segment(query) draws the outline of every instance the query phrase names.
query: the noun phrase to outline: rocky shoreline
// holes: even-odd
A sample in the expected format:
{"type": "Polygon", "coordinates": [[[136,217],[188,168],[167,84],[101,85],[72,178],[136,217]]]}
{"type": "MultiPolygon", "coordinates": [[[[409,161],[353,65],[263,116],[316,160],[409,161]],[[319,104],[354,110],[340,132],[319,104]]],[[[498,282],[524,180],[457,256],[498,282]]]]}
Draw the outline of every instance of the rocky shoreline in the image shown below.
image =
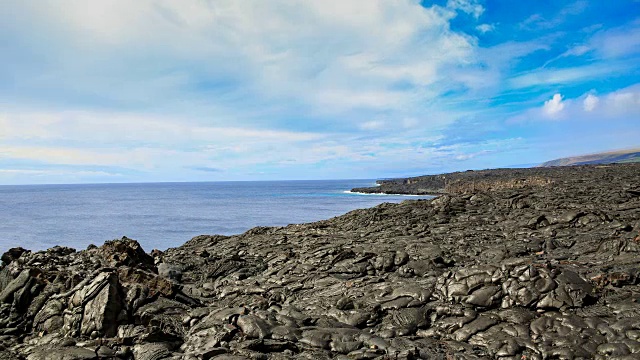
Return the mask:
{"type": "Polygon", "coordinates": [[[0,272],[0,359],[143,359],[469,359],[492,358],[509,359],[640,358],[640,164],[475,171],[382,183],[376,190],[415,194],[434,193],[443,194],[434,200],[413,200],[354,211],[326,221],[275,228],[259,227],[237,236],[199,236],[176,248],[146,253],[134,240],[123,238],[81,251],[60,247],[34,253],[17,247],[3,254],[0,272]]]}
{"type": "Polygon", "coordinates": [[[435,195],[465,193],[484,191],[484,192],[509,188],[533,187],[548,184],[551,174],[565,171],[560,168],[552,170],[537,168],[495,169],[476,171],[468,171],[443,174],[383,180],[378,180],[376,187],[355,188],[350,191],[368,194],[393,194],[416,195],[435,195]]]}

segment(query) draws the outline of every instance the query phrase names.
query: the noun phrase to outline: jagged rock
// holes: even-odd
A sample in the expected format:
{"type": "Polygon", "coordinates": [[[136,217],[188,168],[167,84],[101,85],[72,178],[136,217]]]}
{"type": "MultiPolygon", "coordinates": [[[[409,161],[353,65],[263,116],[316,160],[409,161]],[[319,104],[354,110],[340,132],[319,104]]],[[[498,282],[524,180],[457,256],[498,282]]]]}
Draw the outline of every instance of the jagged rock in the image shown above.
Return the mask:
{"type": "Polygon", "coordinates": [[[81,251],[60,247],[33,253],[21,250],[10,251],[0,271],[0,359],[82,359],[107,358],[155,360],[164,359],[366,359],[493,358],[516,359],[573,358],[632,358],[640,353],[640,225],[638,196],[626,190],[640,181],[640,164],[597,167],[491,170],[394,181],[406,192],[447,191],[435,200],[413,200],[354,211],[326,221],[275,228],[260,227],[237,236],[199,236],[176,248],[145,254],[136,241],[125,238],[81,251]]]}
{"type": "Polygon", "coordinates": [[[5,286],[0,293],[0,303],[4,302],[5,303],[9,302],[9,303],[13,302],[15,293],[26,287],[28,288],[30,283],[33,281],[34,270],[29,269],[25,269],[14,279],[5,286]]]}
{"type": "Polygon", "coordinates": [[[213,325],[206,329],[193,332],[190,332],[188,339],[181,347],[181,349],[184,353],[203,358],[210,358],[222,351],[220,347],[221,343],[230,341],[237,331],[236,327],[230,324],[224,325],[213,325]]]}
{"type": "Polygon", "coordinates": [[[150,255],[146,254],[138,242],[129,238],[123,237],[122,239],[118,240],[107,241],[103,246],[95,250],[106,262],[111,267],[125,266],[141,268],[150,270],[155,268],[153,259],[150,255]]]}
{"type": "Polygon", "coordinates": [[[1,260],[3,265],[7,265],[13,261],[19,258],[23,253],[29,252],[31,252],[21,247],[15,247],[17,248],[12,248],[7,251],[1,256],[0,260],[1,260]]]}
{"type": "Polygon", "coordinates": [[[63,312],[66,306],[65,299],[49,299],[42,309],[34,316],[33,323],[34,329],[45,334],[52,333],[61,329],[64,325],[63,312]]]}
{"type": "Polygon", "coordinates": [[[118,270],[118,278],[127,291],[127,301],[134,309],[137,308],[140,302],[148,301],[149,298],[155,298],[158,296],[163,296],[169,298],[173,297],[177,291],[176,286],[170,281],[151,272],[130,267],[120,267],[118,270]]]}
{"type": "Polygon", "coordinates": [[[111,337],[115,335],[117,331],[118,319],[122,308],[117,274],[109,272],[110,273],[102,273],[87,286],[82,293],[81,305],[83,310],[80,326],[80,331],[83,335],[95,337],[94,332],[98,332],[98,336],[111,337]]]}

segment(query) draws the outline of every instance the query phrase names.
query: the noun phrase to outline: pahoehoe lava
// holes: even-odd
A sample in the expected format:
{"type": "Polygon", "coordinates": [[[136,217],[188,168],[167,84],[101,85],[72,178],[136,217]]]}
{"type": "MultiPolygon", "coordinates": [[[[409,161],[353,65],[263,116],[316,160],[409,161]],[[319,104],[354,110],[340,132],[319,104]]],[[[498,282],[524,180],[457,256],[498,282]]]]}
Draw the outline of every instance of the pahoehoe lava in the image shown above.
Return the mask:
{"type": "MultiPolygon", "coordinates": [[[[197,236],[178,248],[146,253],[135,240],[123,238],[81,251],[58,246],[38,253],[15,247],[3,255],[0,273],[0,359],[145,359],[467,359],[494,358],[507,359],[640,358],[640,163],[614,165],[474,171],[395,181],[389,192],[442,194],[433,200],[408,200],[398,204],[384,204],[319,222],[281,227],[259,227],[237,236],[197,236]]],[[[371,191],[386,191],[383,184],[371,191]]]]}

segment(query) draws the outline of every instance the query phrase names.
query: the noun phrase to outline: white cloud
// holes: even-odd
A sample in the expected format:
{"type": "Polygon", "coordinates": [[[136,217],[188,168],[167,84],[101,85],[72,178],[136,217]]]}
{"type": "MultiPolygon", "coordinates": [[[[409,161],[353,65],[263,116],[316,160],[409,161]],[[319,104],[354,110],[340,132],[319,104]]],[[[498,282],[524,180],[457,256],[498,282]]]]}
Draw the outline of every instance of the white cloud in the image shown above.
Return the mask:
{"type": "Polygon", "coordinates": [[[557,121],[551,124],[547,122],[550,118],[541,107],[532,108],[514,117],[507,122],[511,132],[521,129],[522,133],[535,132],[541,136],[527,138],[527,147],[535,150],[536,155],[527,150],[529,156],[538,156],[537,161],[541,162],[564,156],[597,152],[617,149],[637,147],[640,136],[640,129],[637,125],[640,112],[640,83],[632,86],[608,93],[601,93],[597,96],[599,100],[596,106],[590,111],[586,111],[584,100],[594,93],[597,89],[591,90],[583,95],[572,98],[563,98],[561,102],[565,106],[559,115],[552,119],[563,118],[561,122],[557,121]]]}
{"type": "Polygon", "coordinates": [[[580,82],[584,82],[607,75],[612,73],[625,71],[627,67],[620,64],[595,64],[561,69],[542,69],[529,72],[525,74],[513,77],[508,82],[509,86],[513,88],[526,88],[538,86],[568,84],[575,84],[580,82]]]}
{"type": "Polygon", "coordinates": [[[478,18],[485,10],[483,6],[479,4],[477,0],[448,0],[447,7],[454,10],[459,10],[466,13],[478,18]]]}
{"type": "Polygon", "coordinates": [[[553,17],[548,19],[539,14],[534,14],[530,16],[520,24],[520,27],[531,30],[541,30],[554,28],[563,23],[570,17],[580,14],[587,8],[589,4],[586,0],[577,0],[565,6],[553,17]]]}
{"type": "MultiPolygon", "coordinates": [[[[513,66],[524,57],[537,51],[544,51],[550,48],[550,39],[543,37],[534,40],[523,42],[515,42],[511,41],[502,43],[488,48],[478,49],[477,54],[477,59],[478,63],[482,64],[482,68],[474,67],[452,71],[448,73],[449,78],[455,83],[457,82],[462,83],[485,98],[488,93],[503,91],[505,84],[505,77],[509,76],[513,66]]],[[[509,86],[513,86],[511,79],[506,79],[509,86]]]]}
{"type": "MultiPolygon", "coordinates": [[[[177,181],[204,179],[234,179],[255,176],[256,169],[269,169],[263,176],[273,176],[268,173],[282,169],[309,166],[328,161],[352,169],[382,169],[386,166],[423,162],[446,163],[447,158],[453,159],[458,154],[437,146],[441,136],[426,137],[424,131],[407,130],[397,135],[374,132],[366,136],[348,133],[327,135],[241,128],[218,128],[181,124],[169,118],[142,117],[129,114],[107,113],[66,113],[57,114],[19,114],[21,121],[6,121],[16,119],[16,115],[7,112],[0,117],[0,130],[3,136],[0,152],[0,161],[6,171],[0,173],[0,182],[29,181],[29,176],[40,176],[46,183],[48,174],[53,177],[48,181],[111,181],[113,174],[123,174],[112,181],[140,181],[153,173],[156,180],[177,181]],[[41,129],[37,137],[25,143],[24,139],[36,128],[41,129]],[[39,168],[37,164],[45,164],[45,168],[39,168]],[[215,169],[215,172],[200,169],[215,169]]],[[[367,129],[378,130],[389,124],[389,120],[373,120],[362,124],[367,129]]],[[[311,177],[332,176],[326,172],[308,173],[311,177]]],[[[412,118],[397,125],[417,125],[412,118]]]]}
{"type": "Polygon", "coordinates": [[[636,118],[640,112],[640,90],[637,86],[611,93],[605,97],[603,106],[608,112],[616,114],[635,114],[636,118]]]}
{"type": "Polygon", "coordinates": [[[589,112],[593,111],[595,109],[599,102],[599,98],[596,96],[592,94],[588,94],[583,101],[583,107],[584,111],[589,112]]]}
{"type": "Polygon", "coordinates": [[[0,169],[0,175],[22,175],[47,177],[54,176],[62,176],[69,177],[67,176],[88,177],[121,177],[121,174],[116,174],[103,171],[88,171],[82,170],[78,171],[68,170],[45,170],[23,169],[0,169]]]}
{"type": "Polygon", "coordinates": [[[561,57],[574,56],[581,56],[591,51],[592,49],[591,47],[584,45],[578,45],[569,49],[562,54],[561,57]]]}
{"type": "Polygon", "coordinates": [[[569,122],[580,122],[587,130],[596,123],[605,123],[612,124],[616,122],[623,127],[634,126],[637,122],[637,118],[640,113],[640,83],[632,86],[597,96],[592,93],[585,94],[576,98],[566,98],[558,93],[544,103],[542,108],[538,107],[532,108],[507,120],[507,124],[521,124],[529,122],[535,122],[545,119],[557,119],[561,118],[569,122]]]}
{"type": "Polygon", "coordinates": [[[491,24],[488,24],[484,23],[486,24],[481,24],[477,26],[476,25],[476,30],[483,34],[488,33],[486,32],[491,32],[495,30],[495,25],[491,24]]]}
{"type": "Polygon", "coordinates": [[[9,0],[10,11],[0,11],[0,40],[9,39],[7,50],[0,59],[0,78],[21,79],[17,90],[9,93],[0,88],[0,159],[56,165],[117,167],[172,175],[184,168],[209,168],[240,173],[252,167],[286,163],[304,164],[337,159],[366,159],[390,153],[371,144],[371,137],[381,136],[389,146],[398,146],[399,139],[430,139],[466,109],[436,99],[470,84],[463,76],[451,77],[460,70],[474,67],[478,63],[476,38],[451,29],[450,21],[458,10],[479,17],[483,9],[476,1],[450,1],[450,6],[424,6],[418,0],[337,0],[298,2],[287,0],[208,1],[194,0],[106,0],[94,5],[81,0],[42,0],[37,2],[9,0]],[[366,131],[368,139],[358,138],[366,131]],[[35,103],[41,111],[32,111],[35,103]]]}
{"type": "MultiPolygon", "coordinates": [[[[0,113],[0,160],[27,164],[36,163],[54,166],[116,167],[133,171],[174,173],[184,172],[184,168],[194,168],[208,166],[222,169],[245,168],[257,164],[277,161],[296,152],[291,150],[312,147],[312,143],[323,142],[326,134],[252,128],[205,126],[176,118],[111,112],[65,112],[33,113],[25,112],[0,113]]],[[[53,168],[46,171],[68,171],[53,168]]],[[[76,176],[88,175],[75,171],[76,176]]]]}
{"type": "Polygon", "coordinates": [[[570,48],[563,53],[558,56],[547,61],[541,68],[545,68],[550,64],[564,58],[574,56],[581,56],[590,52],[593,50],[590,46],[584,45],[578,45],[570,48]]]}
{"type": "MultiPolygon", "coordinates": [[[[440,6],[424,7],[416,0],[337,0],[293,2],[287,0],[257,1],[220,0],[213,2],[196,0],[166,1],[141,0],[137,1],[109,0],[90,5],[80,0],[42,0],[37,7],[15,1],[12,6],[20,18],[32,19],[30,33],[50,33],[52,40],[49,59],[57,59],[50,73],[45,65],[32,78],[37,89],[56,88],[74,95],[97,94],[106,100],[135,105],[194,108],[204,103],[217,105],[217,111],[237,109],[237,102],[229,103],[230,94],[225,90],[221,95],[184,91],[210,84],[232,83],[234,102],[251,96],[257,104],[291,102],[309,108],[313,113],[336,115],[353,110],[408,109],[416,112],[422,103],[415,96],[415,87],[431,86],[435,96],[453,87],[442,69],[468,66],[474,59],[475,39],[450,29],[450,12],[440,6]],[[410,84],[404,91],[389,90],[397,83],[410,84]]],[[[479,16],[483,8],[474,1],[451,0],[450,6],[479,16]]],[[[24,23],[1,17],[0,21],[25,37],[24,23]]]]}
{"type": "Polygon", "coordinates": [[[141,143],[169,147],[193,143],[212,142],[233,142],[278,141],[291,142],[317,140],[325,135],[315,133],[265,129],[244,127],[208,126],[177,117],[144,115],[133,113],[86,111],[70,111],[34,113],[28,111],[0,112],[0,139],[7,141],[50,141],[68,142],[90,146],[106,146],[114,144],[128,145],[141,143]]]}
{"type": "Polygon", "coordinates": [[[590,41],[591,46],[596,49],[599,54],[604,58],[618,58],[633,54],[640,54],[640,23],[636,22],[631,26],[626,26],[599,32],[590,41]]]}
{"type": "MultiPolygon", "coordinates": [[[[200,0],[105,0],[95,4],[80,0],[7,0],[0,11],[0,42],[7,45],[0,59],[0,78],[16,79],[15,87],[0,87],[0,160],[20,159],[35,163],[124,167],[172,174],[183,168],[220,169],[214,176],[231,171],[261,171],[275,164],[307,164],[346,159],[368,162],[375,158],[386,165],[399,167],[431,157],[447,160],[479,153],[484,149],[469,148],[460,153],[437,147],[425,139],[437,138],[454,121],[484,112],[498,120],[504,110],[494,110],[496,97],[509,100],[515,89],[553,85],[559,92],[571,93],[564,87],[629,69],[618,62],[560,69],[526,71],[509,80],[512,71],[527,68],[529,54],[555,48],[561,35],[536,36],[532,41],[502,43],[487,49],[480,49],[477,34],[495,30],[490,19],[475,22],[462,12],[478,19],[485,10],[478,0],[450,0],[431,6],[417,0],[328,0],[324,1],[200,0]],[[452,29],[451,20],[457,15],[471,21],[472,36],[452,29]]],[[[607,38],[622,39],[619,45],[593,40],[569,49],[564,55],[581,56],[593,49],[594,56],[629,55],[636,41],[620,31],[607,33],[607,38]]],[[[535,118],[568,117],[584,107],[583,98],[564,100],[559,93],[540,107],[541,99],[536,99],[535,118]]],[[[600,101],[586,117],[615,112],[627,114],[638,108],[635,91],[600,96],[600,101]]],[[[581,10],[581,6],[563,9],[564,17],[581,10]]]]}
{"type": "Polygon", "coordinates": [[[407,118],[404,118],[402,121],[402,126],[407,129],[409,129],[417,127],[420,123],[418,119],[416,118],[411,117],[407,118]]]}
{"type": "Polygon", "coordinates": [[[563,110],[565,106],[563,102],[563,96],[558,93],[553,95],[552,99],[545,101],[543,109],[546,114],[551,117],[555,117],[563,110]]]}
{"type": "MultiPolygon", "coordinates": [[[[13,169],[6,166],[4,174],[23,175],[50,174],[91,177],[100,176],[100,172],[83,173],[79,170],[69,170],[65,167],[116,167],[126,172],[154,173],[162,179],[182,180],[190,179],[188,169],[216,168],[215,177],[228,177],[230,173],[242,174],[258,166],[287,166],[310,165],[324,161],[367,161],[380,160],[393,155],[387,148],[405,147],[412,142],[433,142],[422,133],[410,134],[398,138],[379,136],[365,138],[348,134],[329,134],[268,130],[253,128],[210,127],[181,122],[169,117],[157,117],[109,112],[13,113],[0,113],[0,131],[2,142],[0,149],[0,161],[22,164],[40,163],[48,165],[46,169],[31,168],[13,169]],[[186,172],[185,178],[176,178],[176,172],[186,172]]],[[[382,119],[361,123],[364,130],[379,130],[387,124],[382,119]]]]}
{"type": "Polygon", "coordinates": [[[372,120],[374,121],[369,121],[364,123],[360,125],[360,128],[364,130],[377,130],[382,129],[385,125],[386,124],[382,121],[378,120],[372,120]]]}
{"type": "Polygon", "coordinates": [[[128,166],[132,168],[144,168],[149,169],[154,167],[158,164],[157,160],[174,158],[179,151],[149,148],[122,149],[78,148],[67,147],[23,146],[4,146],[0,148],[0,158],[43,161],[51,164],[68,165],[114,166],[128,166]]]}

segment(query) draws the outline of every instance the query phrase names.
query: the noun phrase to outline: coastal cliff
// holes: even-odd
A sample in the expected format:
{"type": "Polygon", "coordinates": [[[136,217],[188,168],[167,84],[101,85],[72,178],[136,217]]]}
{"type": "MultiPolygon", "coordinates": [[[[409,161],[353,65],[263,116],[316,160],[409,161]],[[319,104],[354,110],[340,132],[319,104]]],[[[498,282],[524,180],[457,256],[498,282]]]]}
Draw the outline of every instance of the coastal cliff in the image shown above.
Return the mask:
{"type": "Polygon", "coordinates": [[[202,235],[170,250],[145,252],[136,241],[125,238],[80,251],[59,246],[39,253],[15,247],[3,255],[0,273],[0,359],[145,359],[469,359],[632,358],[640,353],[640,164],[475,171],[387,181],[374,188],[381,192],[442,195],[432,200],[408,200],[399,204],[384,204],[319,222],[278,227],[259,227],[237,236],[202,235]]]}

